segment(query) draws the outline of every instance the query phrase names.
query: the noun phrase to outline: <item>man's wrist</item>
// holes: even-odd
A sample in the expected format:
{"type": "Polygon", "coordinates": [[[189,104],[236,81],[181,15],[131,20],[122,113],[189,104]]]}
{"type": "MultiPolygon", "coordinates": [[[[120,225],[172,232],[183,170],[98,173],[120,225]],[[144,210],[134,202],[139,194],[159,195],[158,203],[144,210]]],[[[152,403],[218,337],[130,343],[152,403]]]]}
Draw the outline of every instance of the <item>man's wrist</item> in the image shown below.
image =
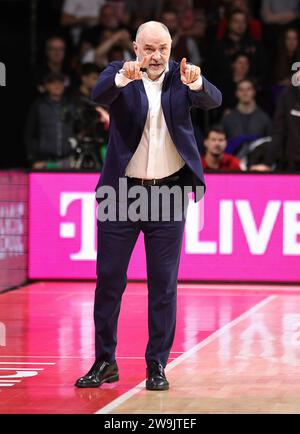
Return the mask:
{"type": "Polygon", "coordinates": [[[196,91],[200,91],[202,89],[203,85],[203,79],[201,74],[198,78],[198,79],[191,83],[187,84],[187,85],[190,89],[191,90],[196,91]]]}
{"type": "Polygon", "coordinates": [[[123,87],[125,86],[133,80],[126,77],[124,73],[124,69],[120,69],[116,75],[115,78],[115,83],[117,87],[123,87]]]}

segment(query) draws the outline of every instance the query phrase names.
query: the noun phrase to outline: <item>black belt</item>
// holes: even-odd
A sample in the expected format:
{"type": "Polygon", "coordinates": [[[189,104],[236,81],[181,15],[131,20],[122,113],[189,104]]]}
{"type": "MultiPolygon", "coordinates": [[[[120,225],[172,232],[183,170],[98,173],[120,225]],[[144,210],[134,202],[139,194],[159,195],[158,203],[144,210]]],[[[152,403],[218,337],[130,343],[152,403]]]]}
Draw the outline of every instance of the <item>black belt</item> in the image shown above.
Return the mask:
{"type": "Polygon", "coordinates": [[[158,179],[146,179],[140,178],[128,177],[128,179],[138,184],[143,185],[159,185],[168,182],[170,182],[178,180],[180,178],[179,175],[175,175],[177,176],[170,176],[158,179]]]}

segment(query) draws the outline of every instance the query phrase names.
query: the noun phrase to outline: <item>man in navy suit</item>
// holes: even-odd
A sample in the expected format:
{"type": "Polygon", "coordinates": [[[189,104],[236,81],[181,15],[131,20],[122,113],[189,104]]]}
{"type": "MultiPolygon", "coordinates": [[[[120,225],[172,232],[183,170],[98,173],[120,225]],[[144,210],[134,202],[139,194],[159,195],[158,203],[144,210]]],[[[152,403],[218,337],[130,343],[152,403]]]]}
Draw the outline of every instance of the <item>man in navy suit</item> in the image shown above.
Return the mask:
{"type": "Polygon", "coordinates": [[[187,191],[194,191],[195,202],[200,199],[205,188],[200,157],[190,117],[190,108],[194,106],[207,110],[220,106],[222,98],[219,90],[202,76],[200,67],[187,63],[185,58],[179,63],[170,60],[171,39],[168,29],[162,23],[151,21],[140,25],[133,46],[138,60],[125,62],[113,62],[102,72],[92,94],[94,101],[110,107],[110,135],[105,162],[96,190],[99,209],[104,200],[103,189],[108,192],[107,187],[117,192],[113,203],[129,209],[132,204],[132,197],[125,203],[120,192],[120,180],[125,181],[127,188],[140,187],[145,189],[146,195],[142,204],[148,206],[147,218],[140,219],[132,218],[121,219],[119,213],[116,219],[98,219],[97,283],[94,308],[96,359],[90,371],[74,383],[78,387],[97,387],[106,382],[118,381],[119,375],[115,355],[117,340],[117,325],[122,295],[126,286],[128,264],[140,231],[144,233],[147,266],[148,288],[148,326],[149,338],[145,356],[147,367],[146,389],[151,390],[165,390],[170,387],[164,372],[175,334],[177,276],[185,221],[186,209],[181,203],[187,199],[187,191]],[[182,195],[167,203],[167,207],[172,208],[169,219],[162,218],[166,207],[166,199],[159,203],[158,208],[153,205],[153,191],[158,188],[179,189],[182,195]],[[156,219],[152,214],[152,207],[156,212],[156,219]]]}

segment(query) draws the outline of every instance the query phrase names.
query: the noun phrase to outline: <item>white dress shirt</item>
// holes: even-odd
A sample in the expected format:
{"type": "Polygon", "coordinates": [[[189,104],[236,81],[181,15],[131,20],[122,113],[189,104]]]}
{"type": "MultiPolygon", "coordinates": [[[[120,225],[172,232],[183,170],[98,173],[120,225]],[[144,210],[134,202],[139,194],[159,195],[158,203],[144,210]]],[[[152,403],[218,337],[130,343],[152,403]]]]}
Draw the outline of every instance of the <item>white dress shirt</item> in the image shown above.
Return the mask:
{"type": "MultiPolygon", "coordinates": [[[[125,173],[126,176],[147,179],[158,179],[166,177],[174,173],[184,166],[185,162],[178,152],[175,145],[172,140],[166,124],[161,104],[161,97],[162,85],[165,75],[168,70],[168,65],[165,71],[157,80],[151,80],[145,71],[141,74],[146,93],[148,98],[149,108],[143,133],[139,144],[133,156],[127,165],[125,173]]],[[[124,76],[121,69],[116,75],[115,80],[116,86],[123,87],[133,80],[131,80],[124,76]]],[[[198,80],[188,85],[191,90],[199,90],[202,86],[202,77],[200,76],[198,80]]]]}

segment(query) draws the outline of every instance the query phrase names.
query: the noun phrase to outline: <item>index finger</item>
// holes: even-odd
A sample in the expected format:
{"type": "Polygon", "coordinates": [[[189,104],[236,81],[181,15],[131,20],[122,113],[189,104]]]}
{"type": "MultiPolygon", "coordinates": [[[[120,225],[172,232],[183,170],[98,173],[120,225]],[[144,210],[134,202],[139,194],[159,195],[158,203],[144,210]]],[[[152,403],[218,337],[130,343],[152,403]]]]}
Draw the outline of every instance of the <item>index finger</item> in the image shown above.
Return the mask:
{"type": "Polygon", "coordinates": [[[187,59],[185,58],[183,58],[180,64],[180,70],[181,74],[185,74],[187,62],[187,59]]]}
{"type": "Polygon", "coordinates": [[[147,67],[149,66],[149,62],[151,57],[151,55],[148,55],[147,57],[146,55],[140,63],[140,68],[143,67],[147,67]]]}

